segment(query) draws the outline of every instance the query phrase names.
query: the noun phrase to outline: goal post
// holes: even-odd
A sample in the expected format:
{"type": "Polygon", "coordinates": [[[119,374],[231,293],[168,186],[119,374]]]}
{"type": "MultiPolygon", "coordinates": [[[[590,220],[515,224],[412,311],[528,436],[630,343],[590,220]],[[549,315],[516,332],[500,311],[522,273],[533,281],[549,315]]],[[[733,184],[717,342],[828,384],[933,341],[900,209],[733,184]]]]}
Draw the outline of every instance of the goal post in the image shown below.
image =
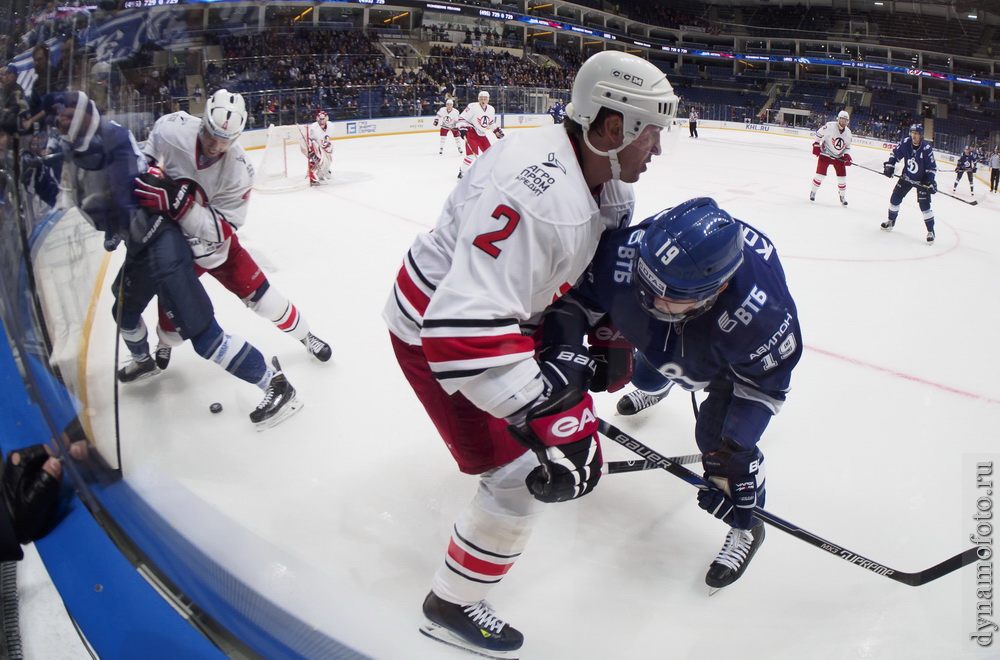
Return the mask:
{"type": "Polygon", "coordinates": [[[297,125],[278,126],[273,124],[268,127],[267,139],[263,155],[254,177],[253,190],[270,193],[288,192],[309,187],[308,159],[305,154],[306,142],[306,127],[297,125]]]}

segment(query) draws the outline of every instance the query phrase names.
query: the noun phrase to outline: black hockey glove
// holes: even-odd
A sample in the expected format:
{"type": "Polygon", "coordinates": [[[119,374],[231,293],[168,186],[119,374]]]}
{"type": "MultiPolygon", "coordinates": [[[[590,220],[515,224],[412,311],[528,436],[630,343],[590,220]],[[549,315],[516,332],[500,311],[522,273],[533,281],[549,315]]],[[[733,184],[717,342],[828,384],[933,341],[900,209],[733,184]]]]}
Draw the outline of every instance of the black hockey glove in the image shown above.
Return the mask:
{"type": "Polygon", "coordinates": [[[548,385],[550,393],[568,386],[572,386],[582,391],[587,391],[595,372],[595,362],[586,348],[581,345],[576,347],[561,344],[549,346],[539,352],[538,360],[542,375],[548,385]]]}
{"type": "Polygon", "coordinates": [[[31,542],[43,536],[59,501],[60,481],[41,468],[50,457],[43,444],[36,444],[10,453],[7,458],[2,477],[3,495],[18,543],[23,544],[31,542]]]}
{"type": "Polygon", "coordinates": [[[460,128],[459,131],[460,136],[462,140],[466,140],[467,136],[468,129],[466,128],[460,128]]]}
{"type": "Polygon", "coordinates": [[[889,178],[893,177],[895,169],[894,163],[887,162],[883,164],[883,175],[889,178]]]}
{"type": "Polygon", "coordinates": [[[508,426],[508,430],[518,443],[534,451],[541,464],[530,472],[525,481],[527,488],[537,500],[549,503],[567,501],[590,493],[599,481],[603,463],[597,429],[597,420],[592,399],[589,394],[572,387],[565,387],[529,411],[524,426],[508,426]]]}
{"type": "Polygon", "coordinates": [[[140,174],[135,180],[136,187],[135,192],[139,205],[158,213],[165,214],[174,221],[178,221],[186,214],[193,204],[198,187],[196,183],[190,180],[174,180],[168,177],[159,168],[153,167],[147,172],[140,174]]]}
{"type": "Polygon", "coordinates": [[[936,194],[938,191],[938,189],[935,181],[931,181],[925,184],[930,194],[936,194]]]}
{"type": "Polygon", "coordinates": [[[630,382],[636,366],[635,349],[621,334],[615,325],[605,318],[590,330],[588,338],[591,353],[596,363],[596,371],[589,390],[596,392],[614,392],[621,389],[630,382]]]}
{"type": "Polygon", "coordinates": [[[703,455],[705,478],[717,487],[699,490],[697,495],[699,506],[717,518],[734,527],[750,530],[755,521],[753,510],[755,506],[764,504],[765,487],[763,468],[763,456],[756,447],[748,450],[726,438],[719,450],[703,455]]]}

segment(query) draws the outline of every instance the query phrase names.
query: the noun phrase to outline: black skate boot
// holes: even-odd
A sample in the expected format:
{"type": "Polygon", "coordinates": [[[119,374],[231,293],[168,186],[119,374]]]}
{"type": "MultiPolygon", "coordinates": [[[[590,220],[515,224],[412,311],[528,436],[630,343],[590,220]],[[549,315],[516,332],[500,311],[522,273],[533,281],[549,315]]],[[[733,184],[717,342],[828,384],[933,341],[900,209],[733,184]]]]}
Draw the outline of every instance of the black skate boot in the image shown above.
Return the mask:
{"type": "Polygon", "coordinates": [[[157,346],[155,353],[155,361],[156,365],[161,371],[166,369],[168,366],[170,361],[172,348],[161,344],[157,346]]]}
{"type": "Polygon", "coordinates": [[[711,565],[705,579],[707,585],[715,590],[728,586],[740,578],[763,541],[765,534],[763,521],[757,520],[751,530],[743,530],[731,527],[723,546],[716,558],[711,565]]]}
{"type": "Polygon", "coordinates": [[[810,192],[809,197],[810,201],[815,201],[816,193],[816,191],[814,190],[810,192]]]}
{"type": "Polygon", "coordinates": [[[151,356],[148,354],[138,359],[133,356],[132,360],[124,366],[118,370],[118,380],[123,383],[128,383],[135,382],[149,378],[160,373],[159,369],[151,356]]]}
{"type": "Polygon", "coordinates": [[[929,244],[933,244],[935,240],[936,236],[934,231],[929,231],[927,234],[926,238],[926,242],[929,244]]]}
{"type": "Polygon", "coordinates": [[[420,629],[421,633],[446,644],[487,657],[512,659],[516,658],[516,651],[523,645],[523,634],[505,622],[497,618],[491,606],[484,600],[472,605],[464,606],[444,601],[432,592],[424,599],[423,612],[428,620],[420,629]]]}
{"type": "Polygon", "coordinates": [[[266,389],[264,398],[254,411],[250,413],[249,417],[259,431],[272,427],[283,421],[299,410],[302,405],[296,398],[296,392],[281,371],[278,360],[275,356],[271,361],[275,371],[266,389]]]}
{"type": "Polygon", "coordinates": [[[841,193],[839,199],[840,197],[840,203],[844,206],[848,206],[848,203],[846,199],[846,195],[845,193],[841,193]]]}
{"type": "Polygon", "coordinates": [[[654,405],[666,397],[672,385],[672,383],[664,390],[657,393],[651,393],[640,390],[635,390],[621,397],[616,406],[619,414],[627,416],[633,415],[654,405]]]}
{"type": "Polygon", "coordinates": [[[886,231],[890,231],[894,228],[895,220],[887,220],[881,224],[881,229],[886,231]]]}
{"type": "Polygon", "coordinates": [[[322,362],[326,362],[330,359],[332,352],[329,344],[315,336],[310,332],[302,341],[311,355],[322,362]]]}

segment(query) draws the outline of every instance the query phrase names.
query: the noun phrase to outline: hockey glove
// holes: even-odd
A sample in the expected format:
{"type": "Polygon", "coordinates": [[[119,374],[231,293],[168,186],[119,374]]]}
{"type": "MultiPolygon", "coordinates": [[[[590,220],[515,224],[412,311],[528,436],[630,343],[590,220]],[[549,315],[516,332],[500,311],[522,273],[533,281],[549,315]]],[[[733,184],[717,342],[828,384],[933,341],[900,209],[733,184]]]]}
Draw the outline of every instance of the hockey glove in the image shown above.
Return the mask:
{"type": "Polygon", "coordinates": [[[439,119],[436,118],[433,122],[433,126],[436,127],[439,125],[439,119]]]}
{"type": "Polygon", "coordinates": [[[762,455],[756,447],[748,450],[726,438],[719,450],[703,455],[705,478],[717,487],[699,490],[698,495],[699,506],[717,518],[734,527],[750,530],[754,523],[753,508],[758,505],[763,506],[765,491],[762,455]]]}
{"type": "Polygon", "coordinates": [[[851,155],[847,153],[845,153],[841,158],[841,159],[845,165],[846,166],[851,166],[853,163],[851,155]]]}
{"type": "Polygon", "coordinates": [[[495,136],[499,139],[500,139],[504,138],[504,134],[502,130],[498,127],[493,131],[495,136]]]}
{"type": "Polygon", "coordinates": [[[553,345],[545,348],[539,352],[538,359],[542,375],[548,385],[548,392],[559,390],[567,386],[571,386],[583,391],[587,391],[595,372],[595,362],[585,347],[581,346],[575,347],[567,345],[553,345]]]}
{"type": "Polygon", "coordinates": [[[524,426],[508,426],[508,430],[518,443],[534,451],[541,464],[530,472],[525,481],[527,488],[537,500],[549,503],[566,501],[580,497],[590,492],[599,481],[603,463],[597,431],[598,425],[593,402],[589,394],[572,387],[565,387],[546,400],[535,406],[528,412],[524,426]]]}
{"type": "Polygon", "coordinates": [[[467,135],[468,129],[466,128],[460,128],[459,131],[460,136],[462,140],[466,140],[467,139],[467,135]]]}
{"type": "Polygon", "coordinates": [[[890,162],[883,163],[883,175],[888,178],[892,178],[894,174],[895,168],[895,164],[890,162]]]}
{"type": "Polygon", "coordinates": [[[938,191],[938,189],[935,181],[931,181],[925,184],[930,194],[936,194],[938,191]]]}
{"type": "Polygon", "coordinates": [[[140,174],[135,180],[136,187],[135,192],[139,205],[158,213],[165,214],[174,221],[178,221],[188,212],[195,200],[195,195],[198,187],[196,183],[190,180],[174,180],[168,177],[158,167],[151,167],[148,172],[140,174]]]}
{"type": "Polygon", "coordinates": [[[615,325],[606,318],[592,328],[588,337],[590,353],[596,363],[596,370],[589,389],[594,392],[616,392],[630,382],[636,366],[635,349],[621,334],[615,325]]]}
{"type": "Polygon", "coordinates": [[[10,516],[17,541],[21,544],[29,543],[43,536],[58,503],[60,487],[60,480],[41,468],[50,457],[43,444],[36,444],[10,453],[7,458],[2,477],[3,496],[10,516]]]}
{"type": "Polygon", "coordinates": [[[812,151],[813,155],[817,156],[817,157],[821,155],[821,151],[819,142],[814,142],[812,146],[812,151]]]}

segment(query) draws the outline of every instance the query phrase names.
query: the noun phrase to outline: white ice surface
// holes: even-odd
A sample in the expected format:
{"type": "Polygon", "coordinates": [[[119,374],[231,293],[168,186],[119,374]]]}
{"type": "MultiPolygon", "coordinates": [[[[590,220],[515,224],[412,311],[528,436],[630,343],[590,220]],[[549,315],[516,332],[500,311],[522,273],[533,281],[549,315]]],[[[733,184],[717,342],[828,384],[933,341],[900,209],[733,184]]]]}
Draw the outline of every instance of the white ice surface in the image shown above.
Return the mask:
{"type": "MultiPolygon", "coordinates": [[[[457,173],[460,157],[451,150],[439,157],[436,133],[336,141],[332,185],[288,194],[254,196],[242,239],[277,287],[294,301],[318,335],[332,344],[333,362],[321,365],[206,276],[221,326],[279,358],[306,407],[274,430],[256,433],[247,418],[261,394],[180,347],[164,375],[119,390],[125,476],[177,527],[260,592],[316,627],[379,659],[469,657],[420,636],[420,605],[446,547],[454,516],[475,492],[476,478],[460,474],[395,363],[380,313],[405,252],[416,234],[432,228],[457,173]],[[218,416],[207,409],[216,400],[225,406],[218,416]]],[[[882,232],[892,182],[856,166],[848,169],[848,208],[839,206],[832,169],[815,202],[807,199],[815,162],[807,139],[699,127],[700,139],[681,138],[673,153],[656,159],[637,187],[637,220],[696,195],[714,196],[723,208],[769,234],[780,254],[799,309],[805,349],[784,408],[760,444],[768,459],[768,510],[829,540],[902,571],[920,571],[969,547],[976,502],[973,463],[1000,458],[996,432],[1000,425],[998,302],[992,284],[1000,257],[1000,198],[979,178],[974,207],[936,195],[937,243],[928,247],[914,192],[905,200],[894,232],[882,232]]],[[[693,488],[663,471],[606,476],[596,491],[580,501],[551,506],[518,564],[489,597],[500,614],[525,634],[524,659],[685,658],[986,658],[969,636],[976,629],[973,567],[915,589],[860,569],[773,528],[743,579],[709,599],[703,578],[725,535],[725,527],[697,508],[693,488]]],[[[615,394],[597,396],[599,413],[666,455],[695,452],[690,400],[677,391],[656,408],[631,419],[614,415],[615,394]]],[[[92,340],[91,364],[110,370],[113,339],[92,340]]],[[[855,147],[854,161],[879,169],[885,153],[855,147]]],[[[605,459],[630,459],[627,451],[606,441],[605,459]]],[[[106,404],[95,391],[90,400],[106,428],[106,404]]],[[[955,174],[940,172],[939,185],[949,193],[955,174]]]]}

